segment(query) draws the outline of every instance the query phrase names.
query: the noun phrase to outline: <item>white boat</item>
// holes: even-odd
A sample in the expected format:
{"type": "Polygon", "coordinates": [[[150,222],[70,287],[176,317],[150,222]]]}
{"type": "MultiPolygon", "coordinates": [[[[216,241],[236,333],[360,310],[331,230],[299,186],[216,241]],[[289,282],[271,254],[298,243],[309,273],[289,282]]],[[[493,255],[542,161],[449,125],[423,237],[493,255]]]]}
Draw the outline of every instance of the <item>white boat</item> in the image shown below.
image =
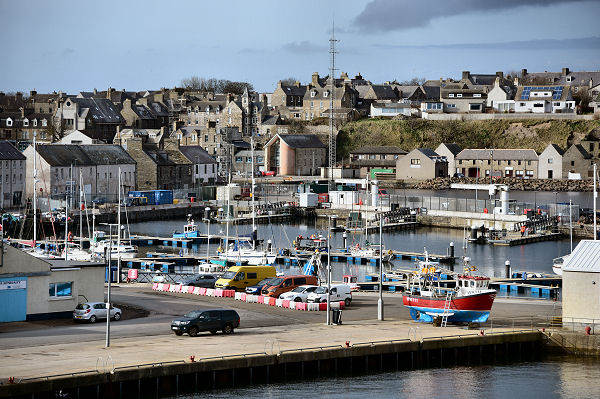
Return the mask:
{"type": "Polygon", "coordinates": [[[93,249],[93,255],[99,258],[105,259],[108,254],[109,248],[110,247],[111,258],[116,260],[119,255],[123,259],[129,259],[133,258],[137,255],[138,251],[137,246],[121,242],[120,245],[113,241],[112,244],[107,240],[97,242],[93,249]]]}
{"type": "MultiPolygon", "coordinates": [[[[93,260],[93,255],[90,251],[82,250],[79,246],[74,244],[70,244],[67,248],[67,256],[69,260],[76,261],[80,261],[89,262],[93,260]]],[[[63,258],[64,256],[64,249],[63,251],[63,258]]]]}
{"type": "MultiPolygon", "coordinates": [[[[354,257],[360,258],[375,259],[379,259],[380,253],[380,244],[372,244],[362,248],[358,243],[357,245],[348,249],[349,256],[354,257]]],[[[385,247],[382,248],[383,252],[382,259],[385,263],[392,259],[393,253],[392,251],[385,251],[385,247]]]]}
{"type": "Polygon", "coordinates": [[[564,264],[568,259],[570,255],[571,254],[569,254],[553,259],[553,264],[552,268],[554,273],[557,275],[562,276],[562,267],[564,264]]]}
{"type": "Polygon", "coordinates": [[[250,265],[262,265],[275,263],[277,254],[272,251],[253,249],[250,243],[242,241],[242,242],[231,243],[229,249],[219,253],[219,259],[235,262],[246,263],[250,265]]]}

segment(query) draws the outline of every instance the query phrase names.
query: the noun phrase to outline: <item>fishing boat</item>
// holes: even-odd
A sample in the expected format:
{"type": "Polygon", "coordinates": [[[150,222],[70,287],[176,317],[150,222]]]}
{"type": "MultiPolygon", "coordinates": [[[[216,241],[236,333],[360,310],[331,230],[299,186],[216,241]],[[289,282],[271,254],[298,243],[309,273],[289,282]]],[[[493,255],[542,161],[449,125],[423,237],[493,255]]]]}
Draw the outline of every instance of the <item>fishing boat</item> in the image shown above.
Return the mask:
{"type": "Polygon", "coordinates": [[[94,247],[93,252],[95,257],[106,259],[110,247],[111,259],[117,259],[119,256],[124,259],[129,259],[133,258],[137,255],[138,251],[137,246],[129,244],[125,242],[121,242],[105,240],[97,243],[94,247]]]}
{"type": "Polygon", "coordinates": [[[255,249],[250,241],[238,239],[228,245],[230,247],[225,250],[218,250],[218,257],[223,260],[251,265],[267,265],[275,263],[277,255],[276,253],[269,249],[261,250],[255,249]]]}
{"type": "Polygon", "coordinates": [[[403,305],[409,308],[412,319],[418,322],[432,322],[439,317],[443,327],[448,322],[467,322],[480,323],[488,320],[492,305],[497,293],[494,289],[489,288],[489,277],[474,275],[475,267],[469,265],[469,258],[464,258],[465,265],[463,274],[456,275],[456,288],[445,288],[440,286],[440,273],[435,267],[431,267],[427,258],[419,263],[419,270],[410,277],[409,289],[402,296],[403,305]]]}
{"type": "Polygon", "coordinates": [[[192,214],[188,214],[188,218],[187,222],[184,226],[184,228],[183,232],[175,231],[172,236],[174,238],[196,238],[200,237],[200,233],[197,228],[198,227],[195,223],[193,219],[191,218],[192,214]]]}

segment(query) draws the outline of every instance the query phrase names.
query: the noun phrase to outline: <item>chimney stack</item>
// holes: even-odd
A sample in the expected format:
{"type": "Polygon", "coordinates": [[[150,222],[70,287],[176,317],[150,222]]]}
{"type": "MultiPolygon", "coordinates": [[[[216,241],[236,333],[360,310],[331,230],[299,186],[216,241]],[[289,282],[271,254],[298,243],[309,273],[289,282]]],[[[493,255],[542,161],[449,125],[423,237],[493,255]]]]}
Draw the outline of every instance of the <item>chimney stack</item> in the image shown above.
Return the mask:
{"type": "Polygon", "coordinates": [[[497,73],[496,71],[496,76],[501,79],[505,78],[504,77],[504,75],[502,71],[498,71],[497,73]]]}
{"type": "Polygon", "coordinates": [[[562,69],[562,76],[566,76],[568,75],[570,71],[569,72],[569,68],[565,67],[563,68],[562,69]]]}
{"type": "Polygon", "coordinates": [[[462,80],[469,80],[470,76],[470,71],[463,71],[462,74],[462,80]]]}

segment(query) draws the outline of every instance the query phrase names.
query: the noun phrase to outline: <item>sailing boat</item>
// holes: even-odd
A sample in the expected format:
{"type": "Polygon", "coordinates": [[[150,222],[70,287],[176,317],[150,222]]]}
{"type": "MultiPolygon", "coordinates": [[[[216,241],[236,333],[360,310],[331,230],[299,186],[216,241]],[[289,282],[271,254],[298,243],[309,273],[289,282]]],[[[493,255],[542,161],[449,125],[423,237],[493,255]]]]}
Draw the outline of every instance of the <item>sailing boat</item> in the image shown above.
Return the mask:
{"type": "MultiPolygon", "coordinates": [[[[91,252],[83,249],[82,240],[83,242],[83,217],[82,212],[84,208],[83,184],[83,180],[80,168],[79,181],[80,194],[79,215],[79,224],[80,228],[79,239],[79,245],[72,242],[66,242],[63,251],[63,256],[71,260],[78,261],[92,261],[93,256],[91,252]]],[[[88,227],[88,235],[89,233],[89,225],[88,227]]]]}
{"type": "MultiPolygon", "coordinates": [[[[242,241],[238,239],[230,246],[226,245],[225,250],[219,254],[219,258],[228,261],[233,261],[241,263],[246,263],[250,265],[258,265],[271,264],[275,263],[277,255],[272,248],[260,249],[256,249],[257,231],[255,217],[256,213],[255,206],[255,196],[254,192],[255,184],[254,146],[253,136],[251,136],[251,157],[252,161],[251,166],[251,201],[252,231],[250,241],[242,241]]],[[[228,196],[227,212],[229,221],[229,194],[228,196]]]]}

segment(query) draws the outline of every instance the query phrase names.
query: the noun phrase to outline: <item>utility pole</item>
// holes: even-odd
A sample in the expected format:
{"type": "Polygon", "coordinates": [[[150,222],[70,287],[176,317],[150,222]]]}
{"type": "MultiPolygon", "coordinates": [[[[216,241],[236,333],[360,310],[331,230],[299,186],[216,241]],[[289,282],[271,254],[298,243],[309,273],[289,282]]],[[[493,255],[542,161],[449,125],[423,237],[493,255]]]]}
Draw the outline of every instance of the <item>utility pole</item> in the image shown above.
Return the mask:
{"type": "Polygon", "coordinates": [[[331,298],[330,294],[331,288],[331,258],[330,254],[331,250],[330,240],[331,232],[331,216],[329,216],[328,219],[327,245],[327,250],[328,248],[327,255],[327,311],[326,324],[331,326],[331,298]]]}
{"type": "Polygon", "coordinates": [[[334,108],[335,86],[335,53],[336,55],[335,45],[336,41],[335,36],[335,25],[333,22],[332,27],[332,35],[329,41],[330,43],[330,97],[329,134],[329,170],[328,174],[329,180],[329,189],[332,190],[334,185],[333,176],[333,169],[336,163],[336,139],[334,131],[334,108]]]}
{"type": "Polygon", "coordinates": [[[379,255],[379,262],[380,270],[379,283],[380,281],[379,287],[378,310],[378,320],[383,322],[384,318],[384,306],[382,293],[383,291],[383,260],[382,255],[383,251],[382,234],[383,218],[383,214],[380,214],[379,222],[380,232],[379,255]]]}

